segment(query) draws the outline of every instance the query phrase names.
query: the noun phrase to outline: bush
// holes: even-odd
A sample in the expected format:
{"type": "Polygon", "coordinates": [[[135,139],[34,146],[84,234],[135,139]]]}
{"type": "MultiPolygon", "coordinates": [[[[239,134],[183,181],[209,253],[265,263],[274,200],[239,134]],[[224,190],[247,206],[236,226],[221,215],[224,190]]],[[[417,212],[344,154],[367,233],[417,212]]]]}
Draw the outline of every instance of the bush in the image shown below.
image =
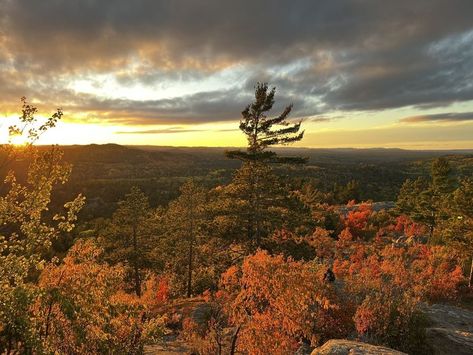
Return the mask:
{"type": "Polygon", "coordinates": [[[358,307],[354,316],[354,320],[357,332],[363,339],[371,343],[381,344],[404,351],[408,353],[424,353],[425,343],[425,329],[426,321],[419,309],[418,304],[418,300],[410,295],[401,291],[388,288],[388,291],[380,291],[368,295],[358,307]]]}
{"type": "Polygon", "coordinates": [[[296,350],[300,341],[305,340],[316,346],[327,339],[346,336],[352,328],[351,315],[344,307],[333,286],[324,282],[323,277],[326,268],[322,264],[285,259],[282,255],[272,256],[265,252],[260,251],[245,259],[241,268],[232,267],[222,278],[223,296],[229,305],[227,310],[234,326],[241,326],[238,342],[238,349],[252,354],[289,353],[296,350]]]}
{"type": "Polygon", "coordinates": [[[78,241],[71,249],[60,265],[52,263],[45,268],[40,277],[39,284],[41,292],[32,309],[32,315],[36,322],[42,344],[45,351],[74,354],[124,353],[133,354],[141,352],[147,336],[156,337],[162,328],[160,321],[156,319],[148,319],[146,298],[141,299],[123,291],[124,269],[120,266],[111,266],[98,260],[102,252],[92,241],[78,241]]]}

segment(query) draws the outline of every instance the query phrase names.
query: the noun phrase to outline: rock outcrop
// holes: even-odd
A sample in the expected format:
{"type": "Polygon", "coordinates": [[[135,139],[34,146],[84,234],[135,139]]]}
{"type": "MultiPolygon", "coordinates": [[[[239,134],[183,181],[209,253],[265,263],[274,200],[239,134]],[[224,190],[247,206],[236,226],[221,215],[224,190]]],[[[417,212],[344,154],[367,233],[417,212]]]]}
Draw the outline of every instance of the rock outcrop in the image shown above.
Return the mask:
{"type": "Polygon", "coordinates": [[[448,355],[452,354],[459,355],[469,355],[473,354],[473,312],[460,308],[448,305],[438,304],[425,307],[424,311],[432,323],[430,327],[426,329],[426,341],[431,348],[434,355],[448,355]]]}
{"type": "Polygon", "coordinates": [[[378,346],[365,343],[361,342],[353,341],[342,339],[333,339],[328,341],[322,346],[317,348],[312,351],[311,355],[401,355],[405,354],[405,353],[382,346],[378,346]]]}

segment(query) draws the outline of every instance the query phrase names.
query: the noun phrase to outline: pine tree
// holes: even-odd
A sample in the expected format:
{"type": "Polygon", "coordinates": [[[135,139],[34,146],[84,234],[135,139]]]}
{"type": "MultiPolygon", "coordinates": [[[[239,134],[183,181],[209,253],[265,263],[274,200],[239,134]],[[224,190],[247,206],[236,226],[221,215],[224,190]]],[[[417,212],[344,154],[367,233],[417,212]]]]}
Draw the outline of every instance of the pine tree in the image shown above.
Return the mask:
{"type": "Polygon", "coordinates": [[[473,247],[473,179],[463,179],[453,194],[453,203],[455,207],[455,213],[452,218],[454,232],[452,233],[450,243],[455,244],[464,256],[465,259],[469,257],[470,259],[469,282],[469,287],[473,288],[473,253],[472,255],[473,247]]]}
{"type": "Polygon", "coordinates": [[[448,219],[451,214],[451,206],[452,194],[455,188],[455,181],[452,175],[452,170],[447,160],[440,158],[433,161],[431,168],[431,177],[428,179],[421,177],[415,180],[407,180],[402,186],[398,197],[397,206],[399,212],[409,215],[415,221],[425,224],[429,229],[429,240],[434,236],[434,232],[439,223],[448,219]]]}
{"type": "Polygon", "coordinates": [[[150,223],[151,219],[151,212],[147,196],[135,185],[120,203],[118,203],[118,207],[113,216],[102,240],[110,261],[114,263],[124,262],[128,264],[133,284],[134,291],[137,296],[141,296],[141,273],[142,269],[150,265],[151,231],[150,223]]]}
{"type": "Polygon", "coordinates": [[[174,273],[179,274],[178,269],[184,265],[186,266],[185,276],[185,290],[187,297],[191,297],[193,292],[193,278],[199,245],[202,238],[202,230],[206,220],[205,211],[206,193],[204,189],[196,184],[193,180],[189,180],[180,187],[180,196],[175,200],[171,202],[166,212],[163,220],[164,222],[165,237],[168,245],[172,247],[168,252],[168,256],[173,259],[174,273]]]}
{"type": "Polygon", "coordinates": [[[282,218],[281,209],[284,209],[283,202],[288,196],[288,191],[283,191],[283,186],[274,174],[269,164],[274,163],[297,164],[304,163],[307,159],[300,157],[279,156],[274,152],[268,150],[269,146],[284,145],[299,141],[303,138],[304,131],[300,131],[301,121],[290,123],[287,119],[292,109],[292,105],[287,106],[279,116],[272,118],[267,116],[274,104],[275,88],[269,89],[267,83],[258,83],[255,88],[255,100],[243,110],[239,128],[246,135],[248,143],[247,150],[230,151],[226,152],[227,157],[243,161],[242,167],[237,171],[231,184],[225,190],[226,196],[235,202],[227,205],[233,209],[233,213],[238,219],[246,234],[246,241],[251,245],[253,249],[261,246],[263,238],[273,231],[275,226],[282,223],[274,223],[282,218]]]}
{"type": "Polygon", "coordinates": [[[448,161],[444,158],[438,158],[433,161],[431,167],[432,185],[432,189],[438,196],[448,194],[453,192],[456,184],[453,175],[453,171],[448,161]]]}
{"type": "Polygon", "coordinates": [[[249,161],[291,163],[305,163],[307,159],[299,157],[280,157],[274,152],[268,151],[266,148],[277,145],[284,145],[299,141],[303,138],[304,131],[300,132],[302,122],[290,123],[287,118],[292,110],[293,104],[287,106],[279,116],[272,118],[268,118],[267,113],[273,108],[276,88],[268,89],[268,84],[264,83],[258,83],[255,88],[255,100],[242,111],[242,116],[239,127],[242,132],[247,136],[248,146],[246,152],[239,151],[229,151],[225,153],[229,158],[233,158],[248,162],[249,161]]]}
{"type": "Polygon", "coordinates": [[[259,162],[244,163],[241,168],[236,171],[230,184],[226,185],[220,192],[218,203],[216,207],[223,218],[218,219],[221,234],[227,239],[234,242],[245,244],[249,249],[254,250],[261,246],[262,240],[277,228],[282,227],[287,193],[270,167],[259,162]]]}

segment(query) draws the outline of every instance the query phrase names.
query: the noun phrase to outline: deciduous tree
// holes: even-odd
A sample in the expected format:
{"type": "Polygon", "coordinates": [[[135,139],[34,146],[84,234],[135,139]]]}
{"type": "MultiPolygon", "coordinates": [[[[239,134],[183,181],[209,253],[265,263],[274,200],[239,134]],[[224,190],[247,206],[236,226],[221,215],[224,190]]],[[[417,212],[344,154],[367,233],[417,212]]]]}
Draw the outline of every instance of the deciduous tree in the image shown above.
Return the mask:
{"type": "Polygon", "coordinates": [[[62,111],[59,110],[42,124],[35,118],[36,108],[30,105],[22,98],[23,105],[19,125],[10,127],[9,131],[10,135],[25,135],[26,146],[20,148],[9,145],[1,146],[5,159],[1,168],[8,170],[8,163],[20,155],[27,156],[30,162],[25,182],[18,181],[13,171],[8,171],[2,185],[2,190],[6,192],[0,198],[0,352],[18,351],[26,353],[38,346],[38,337],[29,313],[31,303],[38,291],[35,283],[38,272],[45,266],[45,254],[49,249],[53,240],[62,232],[70,232],[74,226],[77,214],[85,202],[82,195],[64,205],[65,213],[56,215],[51,219],[46,216],[50,203],[52,190],[57,185],[67,182],[71,167],[61,162],[62,153],[56,148],[40,152],[34,148],[33,144],[41,133],[51,128],[62,115],[62,111]]]}

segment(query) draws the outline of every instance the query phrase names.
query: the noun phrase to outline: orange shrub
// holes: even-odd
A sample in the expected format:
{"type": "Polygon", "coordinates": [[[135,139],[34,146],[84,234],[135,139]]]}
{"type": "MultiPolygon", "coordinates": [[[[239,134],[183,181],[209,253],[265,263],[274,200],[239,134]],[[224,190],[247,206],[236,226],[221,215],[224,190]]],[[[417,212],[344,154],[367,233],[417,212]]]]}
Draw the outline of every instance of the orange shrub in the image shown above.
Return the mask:
{"type": "Polygon", "coordinates": [[[371,203],[362,203],[356,208],[352,210],[343,218],[343,222],[345,226],[354,238],[361,239],[365,238],[374,232],[370,228],[369,220],[373,212],[371,203]]]}
{"type": "Polygon", "coordinates": [[[323,265],[310,262],[298,262],[279,256],[270,256],[267,252],[260,251],[246,258],[240,270],[233,268],[222,277],[222,286],[232,300],[229,311],[233,324],[241,327],[238,344],[238,349],[254,354],[284,354],[294,351],[297,347],[300,340],[305,339],[315,345],[328,338],[345,336],[350,330],[350,314],[346,314],[340,306],[341,302],[333,286],[322,281],[325,270],[323,265]]]}
{"type": "Polygon", "coordinates": [[[422,351],[424,346],[424,320],[418,308],[418,299],[406,292],[402,290],[387,287],[382,290],[373,291],[366,296],[358,307],[354,316],[354,320],[357,332],[365,340],[375,343],[379,343],[411,353],[418,353],[422,351]]]}
{"type": "Polygon", "coordinates": [[[146,337],[157,337],[163,327],[158,319],[147,319],[147,305],[144,300],[123,291],[124,269],[120,266],[111,266],[98,260],[102,251],[92,241],[78,241],[71,249],[60,265],[50,264],[42,272],[39,282],[41,292],[32,309],[33,316],[37,321],[45,352],[55,352],[71,354],[95,354],[109,352],[134,354],[140,352],[146,337]]]}
{"type": "Polygon", "coordinates": [[[358,334],[369,341],[380,343],[411,353],[421,351],[423,335],[422,329],[423,321],[419,311],[419,305],[421,301],[436,301],[455,298],[459,284],[463,279],[461,269],[449,255],[444,247],[418,244],[408,247],[401,247],[385,246],[379,249],[374,248],[372,244],[360,243],[354,243],[350,246],[349,253],[334,262],[334,272],[345,283],[345,291],[357,305],[353,320],[358,334]]]}
{"type": "Polygon", "coordinates": [[[392,227],[393,230],[404,235],[408,237],[417,236],[423,236],[426,232],[426,227],[421,224],[415,222],[409,217],[405,215],[401,215],[396,218],[396,222],[392,227]]]}

